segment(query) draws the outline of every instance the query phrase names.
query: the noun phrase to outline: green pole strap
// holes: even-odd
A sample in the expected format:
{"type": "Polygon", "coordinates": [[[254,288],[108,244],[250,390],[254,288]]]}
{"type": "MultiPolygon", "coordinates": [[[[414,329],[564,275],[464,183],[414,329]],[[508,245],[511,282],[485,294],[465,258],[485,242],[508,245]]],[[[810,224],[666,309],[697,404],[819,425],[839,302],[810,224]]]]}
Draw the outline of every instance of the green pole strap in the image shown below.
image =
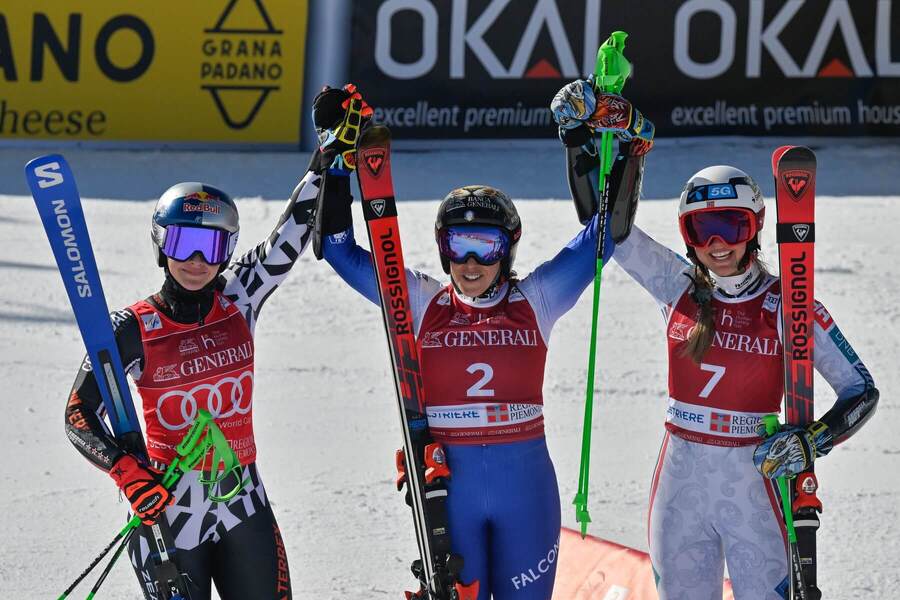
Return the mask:
{"type": "MultiPolygon", "coordinates": [[[[790,489],[787,478],[782,476],[776,479],[782,501],[785,524],[789,542],[796,543],[797,539],[793,519],[790,489]]],[[[777,415],[765,415],[763,418],[767,436],[771,436],[780,430],[780,423],[777,415]]]]}
{"type": "MultiPolygon", "coordinates": [[[[612,133],[604,132],[601,136],[600,151],[598,241],[593,292],[593,309],[587,373],[586,392],[578,489],[573,502],[582,537],[587,534],[587,525],[591,520],[588,509],[588,495],[593,401],[600,291],[603,264],[602,253],[607,236],[606,217],[608,202],[607,177],[611,172],[613,161],[613,147],[614,137],[612,133]]],[[[631,66],[624,55],[625,40],[628,34],[622,31],[616,31],[602,44],[598,51],[595,72],[595,89],[605,92],[620,93],[631,72],[631,66]]]]}

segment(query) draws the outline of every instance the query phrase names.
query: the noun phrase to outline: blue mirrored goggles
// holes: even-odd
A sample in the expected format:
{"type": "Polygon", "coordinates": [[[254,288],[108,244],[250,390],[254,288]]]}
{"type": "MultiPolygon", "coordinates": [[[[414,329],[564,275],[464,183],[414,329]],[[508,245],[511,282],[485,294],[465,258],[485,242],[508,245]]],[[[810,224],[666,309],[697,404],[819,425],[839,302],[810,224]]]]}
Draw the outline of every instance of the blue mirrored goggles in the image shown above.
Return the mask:
{"type": "Polygon", "coordinates": [[[454,263],[465,263],[471,256],[481,265],[492,265],[508,256],[510,247],[509,235],[504,231],[496,227],[480,225],[458,225],[445,228],[439,231],[438,240],[440,253],[454,263]]]}
{"type": "Polygon", "coordinates": [[[162,249],[163,255],[178,261],[186,261],[198,252],[208,264],[222,264],[230,258],[230,234],[226,231],[214,229],[176,225],[168,225],[165,229],[165,239],[162,249]]]}

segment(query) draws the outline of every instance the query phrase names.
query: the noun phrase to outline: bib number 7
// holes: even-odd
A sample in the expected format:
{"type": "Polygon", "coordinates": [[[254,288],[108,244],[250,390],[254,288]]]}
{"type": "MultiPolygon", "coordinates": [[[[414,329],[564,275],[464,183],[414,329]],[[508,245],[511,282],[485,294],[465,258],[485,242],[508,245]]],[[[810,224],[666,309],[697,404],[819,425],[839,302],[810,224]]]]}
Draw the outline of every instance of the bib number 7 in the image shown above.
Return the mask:
{"type": "Polygon", "coordinates": [[[726,367],[704,363],[700,363],[700,369],[704,371],[711,372],[712,376],[703,389],[698,394],[700,398],[708,398],[715,387],[725,374],[726,367]]]}

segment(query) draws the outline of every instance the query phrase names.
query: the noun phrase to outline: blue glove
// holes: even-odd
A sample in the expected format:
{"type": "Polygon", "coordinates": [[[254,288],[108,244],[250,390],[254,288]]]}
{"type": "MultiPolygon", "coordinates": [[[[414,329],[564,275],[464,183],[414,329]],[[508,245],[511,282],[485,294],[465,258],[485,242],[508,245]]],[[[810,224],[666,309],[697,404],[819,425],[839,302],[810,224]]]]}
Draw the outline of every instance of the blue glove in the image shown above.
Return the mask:
{"type": "MultiPolygon", "coordinates": [[[[755,448],[753,459],[757,470],[764,476],[770,479],[776,479],[783,476],[790,477],[798,474],[809,468],[817,457],[826,455],[832,448],[832,436],[828,426],[817,420],[806,428],[791,426],[785,428],[766,439],[755,448]]],[[[760,435],[765,435],[765,425],[760,425],[758,429],[760,435]]]]}
{"type": "Polygon", "coordinates": [[[554,96],[550,106],[554,119],[561,129],[573,129],[587,122],[593,114],[596,107],[596,98],[593,87],[593,82],[590,78],[574,81],[566,85],[554,96]]]}

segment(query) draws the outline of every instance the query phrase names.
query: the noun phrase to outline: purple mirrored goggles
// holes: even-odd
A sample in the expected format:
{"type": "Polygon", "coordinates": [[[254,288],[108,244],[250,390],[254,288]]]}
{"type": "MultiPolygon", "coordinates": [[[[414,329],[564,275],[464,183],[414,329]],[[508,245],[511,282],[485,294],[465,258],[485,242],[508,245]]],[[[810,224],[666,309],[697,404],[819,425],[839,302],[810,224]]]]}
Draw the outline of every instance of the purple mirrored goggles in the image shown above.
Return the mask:
{"type": "Polygon", "coordinates": [[[161,250],[164,255],[178,261],[186,261],[198,252],[208,264],[220,264],[226,262],[230,257],[230,233],[223,230],[175,225],[168,225],[165,229],[165,240],[161,250]]]}
{"type": "Polygon", "coordinates": [[[498,227],[479,225],[455,225],[440,230],[438,238],[439,249],[442,255],[455,263],[463,263],[470,257],[474,258],[480,265],[492,265],[509,255],[510,244],[508,234],[498,227]]]}

